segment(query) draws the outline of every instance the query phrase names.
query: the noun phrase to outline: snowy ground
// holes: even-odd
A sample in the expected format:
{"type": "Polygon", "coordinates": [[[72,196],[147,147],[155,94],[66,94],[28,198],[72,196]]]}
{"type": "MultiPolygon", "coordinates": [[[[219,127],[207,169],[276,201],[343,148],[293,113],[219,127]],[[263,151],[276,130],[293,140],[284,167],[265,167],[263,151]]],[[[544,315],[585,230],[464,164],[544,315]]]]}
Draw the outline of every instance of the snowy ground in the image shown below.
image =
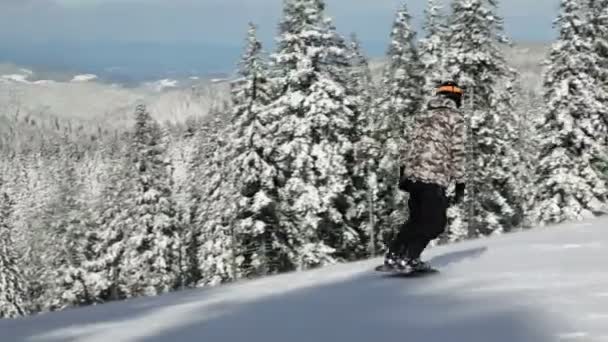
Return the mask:
{"type": "Polygon", "coordinates": [[[566,225],[437,248],[427,251],[424,255],[442,270],[441,274],[425,278],[411,279],[390,277],[370,271],[380,259],[279,276],[212,289],[194,290],[153,298],[146,298],[44,315],[26,319],[0,322],[0,340],[4,342],[33,341],[149,342],[232,341],[298,342],[321,341],[414,341],[487,342],[608,341],[608,218],[590,222],[566,225]]]}

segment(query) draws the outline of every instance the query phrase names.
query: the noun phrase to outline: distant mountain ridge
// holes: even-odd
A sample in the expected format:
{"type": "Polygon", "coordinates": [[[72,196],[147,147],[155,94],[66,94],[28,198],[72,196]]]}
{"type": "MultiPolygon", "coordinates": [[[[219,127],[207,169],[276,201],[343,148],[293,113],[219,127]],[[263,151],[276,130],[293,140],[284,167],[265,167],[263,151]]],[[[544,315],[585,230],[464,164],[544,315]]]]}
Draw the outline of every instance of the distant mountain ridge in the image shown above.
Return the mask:
{"type": "MultiPolygon", "coordinates": [[[[162,79],[180,79],[195,75],[204,78],[216,78],[232,72],[239,60],[241,49],[240,45],[216,44],[130,42],[83,42],[79,43],[49,42],[30,45],[17,43],[0,45],[0,63],[7,62],[24,65],[40,74],[45,72],[75,74],[94,74],[107,83],[117,83],[130,86],[162,79]]],[[[47,79],[58,80],[50,77],[47,79]]]]}
{"type": "MultiPolygon", "coordinates": [[[[107,76],[107,74],[99,74],[75,71],[58,71],[32,67],[0,62],[0,80],[11,80],[16,82],[37,84],[41,82],[89,82],[93,81],[99,83],[113,85],[120,85],[127,88],[135,88],[146,85],[149,85],[163,81],[172,87],[183,88],[189,88],[201,82],[210,81],[225,80],[231,76],[228,74],[219,72],[200,75],[195,73],[191,74],[177,75],[173,77],[145,78],[138,81],[129,80],[122,83],[120,78],[116,79],[107,76]]],[[[125,70],[122,72],[129,72],[125,70]]]]}
{"type": "MultiPolygon", "coordinates": [[[[190,116],[204,116],[212,110],[217,110],[229,102],[229,88],[226,82],[231,79],[231,75],[218,73],[212,78],[199,75],[190,75],[179,78],[162,78],[127,84],[114,83],[99,75],[86,73],[49,71],[6,63],[0,65],[0,116],[9,114],[18,108],[23,115],[29,114],[35,117],[53,117],[84,122],[94,122],[116,127],[123,127],[130,122],[132,112],[136,104],[142,101],[149,104],[153,115],[161,121],[181,121],[190,116]]],[[[542,85],[542,63],[548,51],[548,45],[536,44],[519,44],[505,50],[506,58],[512,66],[518,70],[524,91],[538,93],[542,85]]],[[[385,63],[383,57],[371,61],[372,72],[376,80],[380,80],[385,63]]]]}
{"type": "MultiPolygon", "coordinates": [[[[59,67],[55,68],[48,66],[34,65],[25,61],[18,64],[0,61],[0,75],[15,74],[23,74],[24,70],[31,72],[28,77],[31,81],[48,80],[60,82],[66,82],[72,80],[75,76],[85,74],[95,74],[98,82],[113,84],[119,84],[130,87],[136,87],[144,83],[154,82],[165,79],[181,81],[183,88],[191,85],[188,81],[195,77],[199,79],[226,79],[234,72],[238,58],[228,64],[235,64],[230,68],[221,67],[210,62],[204,62],[223,54],[230,55],[237,53],[236,48],[223,47],[219,50],[230,50],[230,52],[219,52],[211,53],[207,50],[197,51],[197,54],[181,61],[166,62],[166,56],[147,57],[142,63],[149,66],[139,67],[120,66],[120,64],[129,64],[130,62],[121,63],[118,59],[113,66],[100,64],[92,70],[88,68],[79,68],[77,63],[69,67],[59,67]],[[208,66],[197,70],[187,67],[194,60],[202,60],[199,64],[208,66]],[[151,66],[155,60],[165,66],[158,68],[151,66]]],[[[539,64],[545,57],[550,44],[530,43],[516,43],[513,47],[505,49],[507,60],[523,74],[530,78],[529,73],[537,73],[541,70],[539,64]]],[[[384,64],[384,57],[371,57],[372,68],[375,75],[379,75],[384,64]]],[[[7,60],[13,55],[18,55],[18,53],[3,54],[0,50],[0,54],[7,60]]]]}

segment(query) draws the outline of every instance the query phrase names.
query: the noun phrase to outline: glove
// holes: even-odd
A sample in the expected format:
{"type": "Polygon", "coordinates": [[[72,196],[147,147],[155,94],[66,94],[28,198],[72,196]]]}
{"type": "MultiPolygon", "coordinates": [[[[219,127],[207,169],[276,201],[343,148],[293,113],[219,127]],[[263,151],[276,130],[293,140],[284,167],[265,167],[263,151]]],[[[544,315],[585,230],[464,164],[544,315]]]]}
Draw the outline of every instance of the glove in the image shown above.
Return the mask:
{"type": "Polygon", "coordinates": [[[465,189],[465,183],[458,183],[455,188],[454,204],[459,204],[464,197],[465,189]]]}
{"type": "Polygon", "coordinates": [[[412,181],[409,179],[404,177],[400,179],[399,185],[399,189],[405,192],[409,192],[411,188],[412,181]]]}

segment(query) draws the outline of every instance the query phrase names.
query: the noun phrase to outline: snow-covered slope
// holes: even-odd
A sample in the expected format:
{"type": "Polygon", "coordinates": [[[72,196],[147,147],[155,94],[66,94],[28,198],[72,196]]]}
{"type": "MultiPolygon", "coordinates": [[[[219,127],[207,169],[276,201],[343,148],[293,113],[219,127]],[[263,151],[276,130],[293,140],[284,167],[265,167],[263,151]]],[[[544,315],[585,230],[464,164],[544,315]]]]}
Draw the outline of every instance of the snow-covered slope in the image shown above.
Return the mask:
{"type": "Polygon", "coordinates": [[[26,319],[0,322],[0,341],[90,341],[135,342],[248,341],[282,342],[337,341],[360,342],[364,341],[489,342],[608,341],[608,238],[608,218],[434,248],[426,252],[426,257],[442,270],[441,274],[425,278],[411,279],[397,278],[375,273],[371,270],[381,259],[334,266],[308,272],[289,274],[210,289],[184,291],[154,298],[145,298],[43,315],[26,319]]]}

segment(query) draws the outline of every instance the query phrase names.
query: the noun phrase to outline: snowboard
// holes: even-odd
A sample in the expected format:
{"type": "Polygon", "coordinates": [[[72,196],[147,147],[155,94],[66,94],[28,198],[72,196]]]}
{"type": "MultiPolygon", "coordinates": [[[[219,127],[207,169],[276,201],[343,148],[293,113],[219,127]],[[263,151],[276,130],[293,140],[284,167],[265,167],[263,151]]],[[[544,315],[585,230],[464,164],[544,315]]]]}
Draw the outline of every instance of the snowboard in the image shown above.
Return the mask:
{"type": "Polygon", "coordinates": [[[430,269],[420,270],[409,271],[401,270],[395,268],[387,267],[383,264],[376,267],[375,271],[389,274],[402,277],[419,277],[431,275],[439,273],[439,270],[431,267],[430,269]]]}

